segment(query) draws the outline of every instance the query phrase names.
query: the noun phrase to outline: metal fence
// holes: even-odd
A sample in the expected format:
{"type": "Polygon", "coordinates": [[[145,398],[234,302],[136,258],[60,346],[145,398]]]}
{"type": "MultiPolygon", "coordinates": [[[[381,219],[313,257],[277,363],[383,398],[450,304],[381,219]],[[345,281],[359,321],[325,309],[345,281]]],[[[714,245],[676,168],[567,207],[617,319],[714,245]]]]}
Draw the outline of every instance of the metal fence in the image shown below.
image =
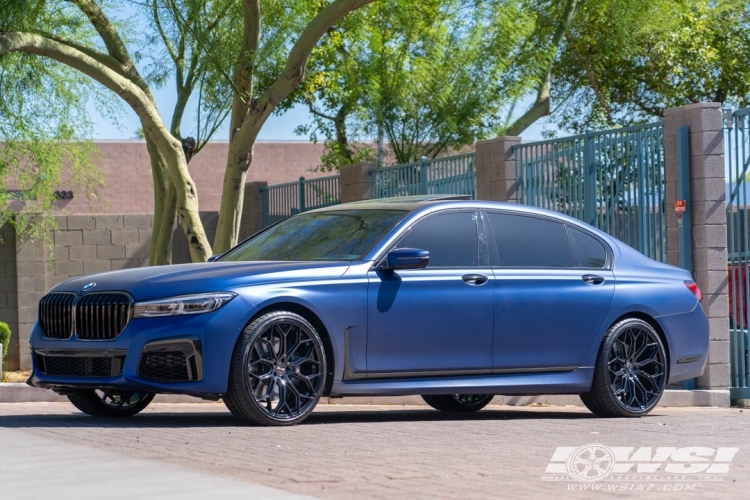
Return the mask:
{"type": "Polygon", "coordinates": [[[306,180],[303,176],[298,181],[270,186],[261,189],[262,203],[262,217],[263,227],[267,227],[298,213],[333,205],[340,203],[340,175],[306,180]]]}
{"type": "Polygon", "coordinates": [[[750,181],[750,108],[728,112],[725,116],[725,150],[727,182],[726,189],[728,252],[728,278],[730,329],[730,390],[732,399],[750,399],[750,362],[748,358],[750,346],[750,337],[748,333],[748,306],[750,302],[750,236],[748,232],[748,224],[750,213],[750,190],[747,185],[750,181]]]}
{"type": "Polygon", "coordinates": [[[430,160],[424,156],[420,161],[375,169],[372,173],[373,185],[373,198],[382,198],[404,196],[436,194],[470,195],[473,200],[476,196],[476,179],[474,161],[474,152],[450,157],[437,158],[430,160]]]}
{"type": "Polygon", "coordinates": [[[564,213],[589,223],[627,243],[652,258],[662,261],[666,260],[666,219],[664,203],[664,130],[663,122],[590,133],[557,139],[514,145],[518,202],[564,213]]]}

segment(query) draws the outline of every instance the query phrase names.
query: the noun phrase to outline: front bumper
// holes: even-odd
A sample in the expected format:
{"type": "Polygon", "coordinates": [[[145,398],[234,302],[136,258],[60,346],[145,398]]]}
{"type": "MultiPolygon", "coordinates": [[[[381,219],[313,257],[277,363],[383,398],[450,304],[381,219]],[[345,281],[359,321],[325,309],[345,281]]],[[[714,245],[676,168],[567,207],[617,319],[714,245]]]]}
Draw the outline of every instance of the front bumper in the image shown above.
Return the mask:
{"type": "Polygon", "coordinates": [[[215,312],[198,315],[132,319],[118,337],[111,340],[81,340],[76,337],[64,340],[46,338],[38,323],[34,325],[30,341],[33,364],[33,371],[28,383],[33,386],[53,389],[61,393],[86,389],[135,390],[159,393],[171,393],[212,396],[226,393],[231,357],[238,337],[256,310],[240,296],[215,312]]]}

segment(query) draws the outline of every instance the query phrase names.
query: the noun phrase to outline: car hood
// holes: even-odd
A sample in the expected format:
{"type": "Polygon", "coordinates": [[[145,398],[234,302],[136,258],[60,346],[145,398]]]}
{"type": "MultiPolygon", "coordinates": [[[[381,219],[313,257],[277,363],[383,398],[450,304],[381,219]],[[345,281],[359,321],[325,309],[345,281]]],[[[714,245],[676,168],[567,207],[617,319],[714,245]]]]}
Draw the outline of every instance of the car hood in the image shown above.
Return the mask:
{"type": "Polygon", "coordinates": [[[68,280],[54,287],[51,291],[83,293],[83,287],[91,283],[95,283],[90,292],[113,291],[127,291],[137,300],[148,300],[186,294],[227,290],[248,285],[277,282],[302,281],[339,277],[349,268],[349,262],[213,262],[207,263],[156,266],[121,270],[85,276],[68,280]]]}

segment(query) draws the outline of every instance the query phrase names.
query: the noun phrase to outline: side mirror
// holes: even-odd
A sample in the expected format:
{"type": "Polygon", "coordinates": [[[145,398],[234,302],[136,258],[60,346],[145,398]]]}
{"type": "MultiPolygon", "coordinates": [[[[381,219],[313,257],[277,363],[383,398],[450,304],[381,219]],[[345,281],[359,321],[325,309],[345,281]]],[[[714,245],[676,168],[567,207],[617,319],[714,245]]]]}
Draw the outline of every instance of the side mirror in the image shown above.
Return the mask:
{"type": "Polygon", "coordinates": [[[222,254],[215,254],[208,258],[207,262],[213,262],[217,260],[224,255],[222,254]]]}
{"type": "Polygon", "coordinates": [[[429,252],[426,250],[410,248],[399,248],[390,251],[386,257],[385,264],[381,269],[388,270],[411,269],[423,269],[429,264],[429,252]]]}

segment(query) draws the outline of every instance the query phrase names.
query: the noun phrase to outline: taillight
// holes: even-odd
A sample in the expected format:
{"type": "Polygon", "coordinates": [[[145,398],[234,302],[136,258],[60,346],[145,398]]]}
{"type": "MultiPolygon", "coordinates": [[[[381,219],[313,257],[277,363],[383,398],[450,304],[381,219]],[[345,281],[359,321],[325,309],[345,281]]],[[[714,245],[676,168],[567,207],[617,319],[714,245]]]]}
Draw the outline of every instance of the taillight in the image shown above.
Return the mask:
{"type": "Polygon", "coordinates": [[[702,300],[702,295],[700,290],[697,284],[691,281],[686,281],[684,282],[687,288],[692,292],[699,302],[703,301],[702,300]]]}

